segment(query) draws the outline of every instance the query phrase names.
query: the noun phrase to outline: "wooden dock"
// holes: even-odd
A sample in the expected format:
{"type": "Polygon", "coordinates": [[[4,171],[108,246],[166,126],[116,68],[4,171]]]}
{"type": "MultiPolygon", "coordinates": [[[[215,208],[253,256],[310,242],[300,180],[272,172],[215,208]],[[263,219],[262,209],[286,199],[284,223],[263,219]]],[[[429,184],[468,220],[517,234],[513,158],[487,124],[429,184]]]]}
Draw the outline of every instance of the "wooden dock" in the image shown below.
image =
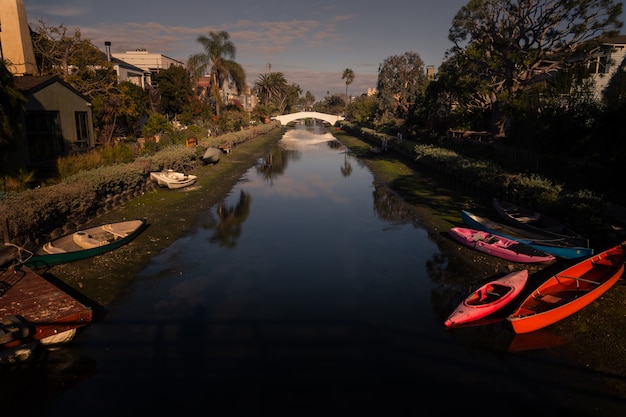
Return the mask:
{"type": "Polygon", "coordinates": [[[44,345],[53,345],[67,342],[72,339],[78,328],[88,325],[93,319],[93,310],[37,273],[26,267],[0,269],[0,327],[0,351],[6,349],[34,342],[38,342],[44,345]]]}

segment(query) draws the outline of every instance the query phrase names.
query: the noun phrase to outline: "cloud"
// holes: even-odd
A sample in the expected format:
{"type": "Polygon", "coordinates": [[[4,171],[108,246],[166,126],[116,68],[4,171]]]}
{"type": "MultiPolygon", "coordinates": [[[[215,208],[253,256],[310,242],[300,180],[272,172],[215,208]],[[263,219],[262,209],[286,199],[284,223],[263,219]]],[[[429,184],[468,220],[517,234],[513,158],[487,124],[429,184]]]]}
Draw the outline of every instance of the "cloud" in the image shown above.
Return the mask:
{"type": "Polygon", "coordinates": [[[349,21],[353,20],[354,19],[354,15],[341,15],[333,18],[332,20],[336,22],[349,21]]]}
{"type": "Polygon", "coordinates": [[[78,2],[67,2],[60,4],[50,4],[46,2],[42,4],[28,4],[28,10],[29,14],[40,14],[45,16],[58,17],[71,17],[88,15],[90,13],[92,1],[82,1],[78,2]]]}
{"type": "MultiPolygon", "coordinates": [[[[345,82],[341,77],[344,67],[352,67],[355,71],[355,79],[349,87],[348,93],[353,96],[365,93],[376,84],[377,74],[375,69],[369,74],[361,73],[356,69],[365,70],[372,65],[359,66],[352,64],[338,68],[328,68],[329,63],[321,57],[330,57],[336,48],[344,48],[334,52],[345,57],[349,52],[349,46],[343,46],[337,31],[338,22],[351,20],[353,15],[340,15],[328,20],[298,19],[279,21],[264,20],[260,21],[240,20],[221,26],[175,26],[154,22],[120,22],[85,25],[80,27],[82,37],[89,40],[97,47],[104,51],[104,41],[110,41],[113,54],[143,49],[185,62],[191,54],[203,52],[201,44],[197,42],[198,36],[221,30],[228,32],[237,50],[235,60],[244,67],[248,84],[252,86],[260,74],[268,72],[270,62],[273,70],[283,72],[288,82],[300,85],[304,93],[309,90],[320,101],[328,94],[345,94],[345,82]],[[291,52],[296,50],[306,52],[295,57],[291,52]]],[[[84,13],[89,10],[90,2],[85,2],[82,8],[71,2],[45,11],[60,16],[64,13],[84,13]]]]}

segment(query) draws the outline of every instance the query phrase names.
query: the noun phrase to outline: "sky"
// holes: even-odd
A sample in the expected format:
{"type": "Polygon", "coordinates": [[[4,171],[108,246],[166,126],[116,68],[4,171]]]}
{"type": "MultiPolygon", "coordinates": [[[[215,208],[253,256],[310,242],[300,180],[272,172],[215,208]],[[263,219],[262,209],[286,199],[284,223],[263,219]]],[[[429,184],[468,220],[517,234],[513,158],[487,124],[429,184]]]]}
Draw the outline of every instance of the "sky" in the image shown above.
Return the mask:
{"type": "Polygon", "coordinates": [[[65,25],[69,30],[79,29],[83,39],[87,39],[104,52],[104,41],[110,41],[112,54],[141,49],[186,62],[190,55],[204,52],[197,37],[222,30],[228,32],[236,50],[235,60],[244,68],[248,85],[252,87],[260,74],[282,72],[289,84],[297,83],[305,94],[309,90],[318,102],[329,94],[346,94],[346,84],[342,76],[345,69],[351,68],[356,76],[348,88],[348,96],[357,96],[376,86],[379,66],[389,57],[415,51],[420,56],[425,66],[432,65],[438,68],[452,44],[447,37],[454,16],[469,0],[381,0],[377,1],[355,0],[310,0],[306,2],[291,0],[238,0],[216,1],[180,0],[125,1],[117,0],[23,0],[30,26],[42,20],[51,26],[65,25]]]}

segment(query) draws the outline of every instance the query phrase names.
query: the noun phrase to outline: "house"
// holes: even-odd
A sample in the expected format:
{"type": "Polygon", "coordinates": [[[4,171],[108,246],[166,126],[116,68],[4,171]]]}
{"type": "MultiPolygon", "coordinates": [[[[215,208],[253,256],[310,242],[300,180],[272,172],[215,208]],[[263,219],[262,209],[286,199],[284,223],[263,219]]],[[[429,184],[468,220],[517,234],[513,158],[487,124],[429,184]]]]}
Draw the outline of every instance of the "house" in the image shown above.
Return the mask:
{"type": "Polygon", "coordinates": [[[16,86],[27,100],[26,109],[22,123],[22,135],[11,145],[3,149],[0,163],[9,168],[48,169],[55,166],[56,158],[73,152],[89,150],[95,146],[91,105],[90,100],[57,76],[49,75],[47,76],[25,76],[13,77],[16,86]]]}
{"type": "Polygon", "coordinates": [[[598,53],[593,56],[587,63],[592,75],[591,76],[594,81],[595,90],[595,94],[598,99],[601,99],[602,94],[619,68],[626,69],[626,35],[620,35],[613,37],[601,37],[600,39],[602,42],[598,53]]]}
{"type": "Polygon", "coordinates": [[[147,87],[147,82],[150,78],[151,75],[149,71],[146,71],[136,66],[130,64],[120,59],[113,57],[111,53],[111,42],[107,41],[105,43],[105,52],[103,55],[103,60],[106,60],[111,63],[117,75],[118,81],[122,82],[126,81],[140,87],[145,90],[147,87]]]}
{"type": "Polygon", "coordinates": [[[150,53],[144,49],[138,49],[134,51],[127,51],[124,53],[110,53],[110,43],[105,43],[107,50],[107,54],[118,60],[131,65],[142,70],[145,74],[146,78],[146,82],[148,86],[156,87],[156,74],[173,66],[179,66],[184,68],[185,64],[182,62],[158,53],[150,53]]]}

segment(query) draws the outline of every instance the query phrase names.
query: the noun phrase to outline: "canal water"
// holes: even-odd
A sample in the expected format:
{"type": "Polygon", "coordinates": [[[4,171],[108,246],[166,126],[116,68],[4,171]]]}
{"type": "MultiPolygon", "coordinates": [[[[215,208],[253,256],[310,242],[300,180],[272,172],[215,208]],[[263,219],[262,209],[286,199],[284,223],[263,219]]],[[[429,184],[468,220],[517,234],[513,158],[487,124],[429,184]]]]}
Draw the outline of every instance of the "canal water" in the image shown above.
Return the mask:
{"type": "MultiPolygon", "coordinates": [[[[625,404],[601,390],[600,378],[551,354],[550,347],[530,348],[503,324],[446,330],[442,323],[468,289],[467,282],[454,282],[463,272],[450,270],[445,255],[429,237],[412,208],[375,180],[369,169],[320,125],[299,125],[287,131],[279,144],[245,173],[224,201],[200,214],[193,231],[154,257],[134,279],[132,288],[109,308],[106,318],[89,326],[71,345],[49,353],[48,364],[30,372],[26,386],[11,388],[25,404],[19,416],[135,416],[236,415],[353,416],[445,415],[458,412],[487,415],[539,415],[567,412],[571,415],[611,415],[625,404]]],[[[542,335],[548,345],[555,339],[542,335]]]]}

